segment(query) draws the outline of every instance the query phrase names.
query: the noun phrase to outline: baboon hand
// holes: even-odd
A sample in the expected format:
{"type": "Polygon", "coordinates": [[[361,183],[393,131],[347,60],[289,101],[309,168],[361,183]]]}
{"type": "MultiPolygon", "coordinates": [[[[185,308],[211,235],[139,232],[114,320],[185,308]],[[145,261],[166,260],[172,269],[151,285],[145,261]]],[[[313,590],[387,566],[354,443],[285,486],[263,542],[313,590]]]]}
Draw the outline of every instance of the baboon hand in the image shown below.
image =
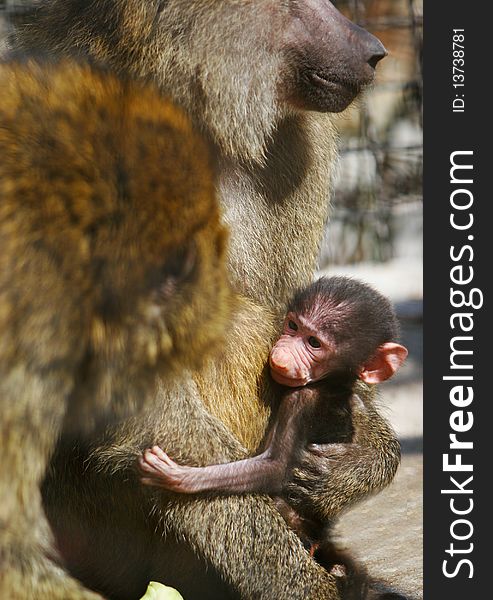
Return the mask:
{"type": "Polygon", "coordinates": [[[283,490],[289,499],[289,503],[295,508],[305,505],[312,505],[316,498],[324,498],[330,489],[329,483],[340,476],[341,469],[344,470],[344,463],[354,450],[354,443],[328,443],[326,444],[308,444],[299,454],[299,461],[295,466],[291,476],[286,482],[283,490]]]}
{"type": "Polygon", "coordinates": [[[309,453],[315,457],[323,458],[324,460],[328,460],[335,459],[347,453],[349,444],[345,443],[333,443],[321,444],[311,443],[313,444],[308,444],[307,449],[309,453]]]}
{"type": "Polygon", "coordinates": [[[299,453],[299,461],[293,470],[292,476],[287,483],[287,488],[291,493],[294,487],[302,489],[309,494],[315,490],[320,488],[320,483],[325,482],[322,487],[332,478],[332,473],[339,470],[343,467],[345,462],[355,452],[355,444],[349,443],[333,443],[317,444],[313,443],[308,445],[299,453]]]}
{"type": "Polygon", "coordinates": [[[178,464],[174,461],[158,446],[154,446],[145,450],[143,454],[138,460],[139,469],[142,475],[141,480],[143,484],[162,488],[179,493],[193,493],[191,475],[193,471],[193,467],[183,466],[178,464]]]}

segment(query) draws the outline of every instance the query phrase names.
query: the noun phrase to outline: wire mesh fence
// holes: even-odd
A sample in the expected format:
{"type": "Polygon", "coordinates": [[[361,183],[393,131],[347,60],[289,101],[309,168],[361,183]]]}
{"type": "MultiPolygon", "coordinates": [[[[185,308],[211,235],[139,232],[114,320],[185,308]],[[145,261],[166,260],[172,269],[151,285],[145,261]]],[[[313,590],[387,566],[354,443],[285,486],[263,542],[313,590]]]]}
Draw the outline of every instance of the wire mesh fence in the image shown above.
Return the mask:
{"type": "Polygon", "coordinates": [[[347,17],[375,34],[385,45],[390,55],[378,65],[375,83],[364,98],[340,117],[339,126],[341,133],[341,161],[330,227],[322,248],[321,264],[344,264],[362,261],[386,261],[403,252],[420,252],[422,221],[422,45],[423,7],[422,0],[342,0],[335,4],[347,17]]]}

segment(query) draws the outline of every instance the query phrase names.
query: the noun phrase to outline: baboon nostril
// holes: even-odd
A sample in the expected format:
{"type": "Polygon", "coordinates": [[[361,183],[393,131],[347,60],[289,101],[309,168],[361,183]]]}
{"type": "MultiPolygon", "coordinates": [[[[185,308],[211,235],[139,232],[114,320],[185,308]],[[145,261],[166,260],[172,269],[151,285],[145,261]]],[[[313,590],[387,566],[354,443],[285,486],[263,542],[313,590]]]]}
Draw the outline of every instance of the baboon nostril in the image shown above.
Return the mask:
{"type": "Polygon", "coordinates": [[[374,55],[367,61],[369,65],[373,68],[375,68],[378,62],[387,56],[387,51],[384,51],[386,52],[376,55],[374,55]]]}
{"type": "Polygon", "coordinates": [[[378,42],[374,44],[373,53],[371,57],[366,61],[372,68],[376,68],[377,63],[388,55],[388,53],[384,46],[377,40],[375,41],[378,42]]]}

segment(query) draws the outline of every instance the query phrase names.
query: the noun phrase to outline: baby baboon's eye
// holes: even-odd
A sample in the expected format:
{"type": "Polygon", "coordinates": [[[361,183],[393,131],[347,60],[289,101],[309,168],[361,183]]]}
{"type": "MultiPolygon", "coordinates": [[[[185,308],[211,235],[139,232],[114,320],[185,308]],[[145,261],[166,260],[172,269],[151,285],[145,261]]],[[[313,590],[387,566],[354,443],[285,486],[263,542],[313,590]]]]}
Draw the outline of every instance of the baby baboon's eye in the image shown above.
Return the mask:
{"type": "Polygon", "coordinates": [[[297,325],[294,321],[290,320],[288,322],[288,326],[290,330],[296,331],[298,330],[298,326],[297,325]]]}
{"type": "Polygon", "coordinates": [[[320,348],[321,346],[321,345],[320,341],[316,338],[312,336],[310,336],[308,340],[309,345],[314,348],[320,348]]]}

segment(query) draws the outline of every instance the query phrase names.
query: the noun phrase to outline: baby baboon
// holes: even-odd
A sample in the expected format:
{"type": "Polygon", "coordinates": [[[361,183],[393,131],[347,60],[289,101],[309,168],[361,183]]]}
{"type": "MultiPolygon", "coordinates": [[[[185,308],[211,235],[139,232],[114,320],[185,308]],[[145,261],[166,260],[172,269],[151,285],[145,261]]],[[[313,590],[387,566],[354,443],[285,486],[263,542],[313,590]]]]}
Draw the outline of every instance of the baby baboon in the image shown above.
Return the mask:
{"type": "MultiPolygon", "coordinates": [[[[173,386],[161,384],[158,395],[159,409],[145,418],[133,419],[93,444],[86,453],[62,442],[44,486],[46,508],[68,568],[88,585],[118,598],[136,598],[151,577],[175,586],[188,598],[325,599],[336,600],[339,596],[334,580],[310,558],[265,497],[253,496],[192,499],[144,488],[132,475],[136,457],[149,445],[158,444],[178,461],[195,466],[239,460],[255,450],[263,437],[275,396],[263,374],[281,312],[294,290],[311,282],[326,219],[336,157],[335,130],[328,112],[343,110],[373,77],[375,67],[386,51],[377,39],[344,18],[328,0],[187,0],[44,0],[26,25],[19,29],[14,45],[57,53],[82,53],[109,65],[112,70],[154,80],[186,112],[210,143],[218,169],[218,191],[231,236],[228,258],[229,273],[236,291],[247,297],[240,298],[220,358],[173,386]],[[78,539],[76,549],[69,542],[78,539]]],[[[331,519],[347,506],[391,482],[399,462],[399,446],[391,429],[378,413],[370,396],[361,392],[362,404],[353,411],[362,431],[359,454],[348,463],[345,453],[331,458],[331,469],[327,471],[326,449],[304,450],[289,486],[293,503],[313,503],[331,519]]],[[[335,431],[348,424],[334,423],[335,431]]]]}
{"type": "Polygon", "coordinates": [[[199,365],[220,338],[229,314],[230,294],[224,261],[226,235],[220,219],[206,146],[193,131],[187,118],[154,89],[72,61],[50,64],[29,60],[0,64],[0,371],[0,450],[3,460],[0,478],[0,597],[11,600],[23,598],[49,599],[96,598],[60,569],[41,502],[40,486],[59,435],[87,435],[104,424],[134,413],[144,402],[155,398],[156,374],[170,378],[176,370],[199,365]]]}
{"type": "MultiPolygon", "coordinates": [[[[341,277],[322,278],[296,294],[290,302],[284,322],[283,332],[271,350],[269,362],[271,376],[282,388],[281,399],[276,416],[257,455],[240,461],[204,467],[193,467],[176,464],[159,446],[146,450],[139,460],[143,483],[185,494],[204,492],[235,494],[254,492],[282,496],[285,484],[297,462],[301,450],[309,444],[332,443],[334,453],[358,445],[358,428],[336,441],[333,435],[326,439],[332,420],[340,420],[345,411],[349,421],[353,405],[362,401],[353,393],[357,379],[373,385],[393,376],[407,356],[407,349],[394,341],[398,334],[397,320],[390,302],[373,288],[359,281],[341,277]]],[[[298,511],[289,508],[289,498],[278,506],[291,528],[295,530],[312,554],[324,554],[324,528],[323,518],[313,513],[309,505],[298,511]]],[[[348,450],[348,463],[352,459],[348,450]]]]}

